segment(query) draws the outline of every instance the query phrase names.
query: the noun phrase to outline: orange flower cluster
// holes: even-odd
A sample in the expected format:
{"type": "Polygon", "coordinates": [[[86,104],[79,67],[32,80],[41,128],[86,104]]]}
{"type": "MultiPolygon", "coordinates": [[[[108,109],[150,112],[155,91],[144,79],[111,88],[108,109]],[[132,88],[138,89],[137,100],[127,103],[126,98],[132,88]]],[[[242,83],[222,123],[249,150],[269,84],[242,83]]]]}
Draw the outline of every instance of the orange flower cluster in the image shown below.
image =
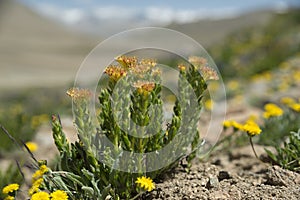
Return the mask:
{"type": "Polygon", "coordinates": [[[107,67],[105,71],[106,74],[112,79],[116,81],[119,80],[119,79],[127,74],[126,70],[118,66],[112,65],[111,65],[107,67]]]}
{"type": "Polygon", "coordinates": [[[90,98],[92,93],[88,90],[86,89],[72,88],[70,89],[66,92],[68,96],[69,96],[75,100],[81,99],[85,99],[90,98]]]}
{"type": "Polygon", "coordinates": [[[120,56],[115,59],[115,60],[125,68],[129,68],[130,69],[135,67],[137,63],[137,59],[134,55],[134,57],[120,56]]]}
{"type": "Polygon", "coordinates": [[[208,63],[206,59],[202,57],[192,56],[190,57],[189,58],[189,62],[195,66],[196,68],[200,70],[202,76],[205,81],[210,80],[218,80],[219,78],[219,77],[216,71],[210,67],[209,68],[208,63]]]}
{"type": "Polygon", "coordinates": [[[153,59],[143,59],[140,61],[135,57],[120,56],[115,59],[119,64],[120,65],[111,65],[106,68],[105,72],[112,80],[117,81],[122,77],[127,75],[130,72],[137,76],[141,78],[148,72],[151,72],[150,76],[151,75],[158,75],[157,70],[151,70],[156,66],[157,62],[153,59]]]}
{"type": "Polygon", "coordinates": [[[155,87],[155,83],[146,81],[138,81],[132,85],[136,88],[137,88],[138,93],[143,94],[145,96],[147,96],[155,87]]]}

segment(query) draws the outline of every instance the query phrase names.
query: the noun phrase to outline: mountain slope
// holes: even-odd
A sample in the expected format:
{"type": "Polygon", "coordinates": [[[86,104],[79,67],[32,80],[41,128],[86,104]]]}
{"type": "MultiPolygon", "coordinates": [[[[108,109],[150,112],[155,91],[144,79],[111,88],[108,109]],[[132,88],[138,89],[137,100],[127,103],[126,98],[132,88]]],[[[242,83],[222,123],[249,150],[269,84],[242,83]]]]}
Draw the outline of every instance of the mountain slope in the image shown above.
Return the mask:
{"type": "Polygon", "coordinates": [[[221,41],[227,36],[233,32],[237,31],[244,28],[254,26],[260,26],[266,24],[270,20],[273,15],[273,11],[256,11],[258,12],[253,12],[245,14],[246,15],[238,16],[233,18],[214,20],[201,20],[197,22],[185,24],[172,24],[167,27],[168,28],[176,30],[188,35],[205,47],[208,47],[221,41]]]}
{"type": "Polygon", "coordinates": [[[72,80],[85,55],[91,50],[96,43],[96,40],[91,39],[67,30],[62,26],[38,15],[26,7],[14,1],[9,0],[1,1],[0,28],[0,89],[9,88],[18,88],[34,86],[50,86],[64,84],[72,80]]]}

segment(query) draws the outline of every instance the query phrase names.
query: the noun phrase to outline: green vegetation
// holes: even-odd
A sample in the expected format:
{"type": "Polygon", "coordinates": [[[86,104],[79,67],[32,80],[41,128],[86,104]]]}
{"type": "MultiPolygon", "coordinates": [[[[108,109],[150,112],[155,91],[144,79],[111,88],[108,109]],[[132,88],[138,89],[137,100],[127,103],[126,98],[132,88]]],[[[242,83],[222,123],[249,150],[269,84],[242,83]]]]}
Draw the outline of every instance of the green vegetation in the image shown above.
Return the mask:
{"type": "MultiPolygon", "coordinates": [[[[12,183],[17,183],[21,184],[23,182],[23,178],[16,164],[17,163],[13,163],[9,165],[6,170],[0,170],[0,189],[1,189],[5,186],[12,183]]],[[[2,191],[0,194],[0,199],[4,199],[5,195],[2,194],[2,191]]]]}
{"type": "MultiPolygon", "coordinates": [[[[288,137],[290,132],[296,131],[299,129],[300,123],[300,115],[299,110],[295,109],[292,108],[296,106],[300,107],[300,103],[297,103],[294,99],[290,98],[293,103],[289,103],[288,105],[281,105],[284,109],[278,108],[283,111],[277,116],[264,116],[264,121],[262,126],[261,126],[264,134],[261,134],[259,138],[258,143],[264,145],[270,145],[276,147],[281,145],[284,140],[288,137]]],[[[269,111],[265,111],[266,114],[269,111]]],[[[284,98],[282,99],[286,99],[288,98],[284,98]]],[[[268,104],[271,105],[273,104],[268,104]]]]}
{"type": "MultiPolygon", "coordinates": [[[[0,97],[1,102],[0,107],[0,123],[17,141],[21,141],[26,142],[31,140],[34,136],[39,126],[44,123],[49,123],[51,114],[64,111],[67,114],[71,114],[71,104],[65,96],[64,92],[58,92],[54,89],[34,89],[16,93],[6,93],[6,95],[0,97]]],[[[16,146],[2,130],[0,130],[0,139],[1,143],[0,150],[0,154],[5,151],[7,151],[15,148],[16,146]]]]}
{"type": "Polygon", "coordinates": [[[109,77],[109,82],[107,88],[102,88],[99,97],[100,104],[98,118],[98,124],[94,124],[89,106],[91,94],[88,90],[75,88],[68,91],[68,95],[72,97],[74,108],[75,120],[79,141],[71,145],[66,139],[58,117],[54,115],[52,119],[53,129],[53,136],[61,158],[58,164],[58,172],[53,171],[43,180],[49,192],[58,189],[65,190],[72,199],[105,199],[108,195],[115,199],[129,199],[133,197],[142,195],[145,190],[151,191],[156,186],[151,182],[165,172],[178,165],[180,160],[186,158],[189,163],[195,156],[195,151],[198,145],[199,135],[197,125],[200,115],[201,102],[202,96],[207,86],[205,81],[197,71],[203,70],[204,75],[215,75],[214,71],[206,66],[205,59],[193,57],[192,65],[179,65],[180,75],[178,92],[179,96],[175,103],[173,117],[168,126],[162,121],[163,113],[161,95],[161,73],[155,62],[151,60],[143,60],[139,61],[134,57],[121,57],[117,58],[119,64],[107,67],[106,73],[109,77]],[[147,153],[157,152],[166,163],[161,169],[153,156],[146,157],[147,153]],[[159,152],[171,142],[173,148],[159,152]],[[104,145],[104,138],[108,138],[113,145],[104,145]],[[192,93],[196,94],[195,99],[189,97],[192,93]],[[192,151],[188,153],[185,149],[190,147],[192,151]]]}
{"type": "Polygon", "coordinates": [[[273,161],[274,162],[279,165],[283,168],[295,171],[300,172],[300,130],[299,128],[298,132],[291,132],[288,138],[288,141],[285,141],[283,147],[277,146],[275,146],[277,152],[278,153],[274,154],[270,151],[266,149],[267,152],[269,156],[273,161]]]}
{"type": "Polygon", "coordinates": [[[260,27],[253,27],[234,33],[220,45],[213,46],[209,51],[214,59],[224,79],[227,80],[231,78],[249,78],[252,76],[278,67],[280,63],[284,61],[289,57],[294,55],[300,51],[300,41],[299,37],[300,27],[300,14],[299,10],[290,10],[292,11],[282,14],[276,14],[270,22],[266,26],[260,27]]]}

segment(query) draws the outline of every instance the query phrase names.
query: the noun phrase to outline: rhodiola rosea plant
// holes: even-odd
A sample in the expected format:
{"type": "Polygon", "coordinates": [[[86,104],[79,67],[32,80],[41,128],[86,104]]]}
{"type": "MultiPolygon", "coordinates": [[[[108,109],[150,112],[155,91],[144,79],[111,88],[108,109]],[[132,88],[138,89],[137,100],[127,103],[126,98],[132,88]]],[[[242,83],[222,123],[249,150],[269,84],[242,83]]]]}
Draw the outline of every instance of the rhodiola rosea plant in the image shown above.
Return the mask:
{"type": "Polygon", "coordinates": [[[138,59],[134,57],[119,56],[116,60],[116,64],[108,66],[105,71],[108,81],[104,87],[100,87],[98,98],[99,104],[93,108],[93,98],[95,94],[91,91],[83,88],[72,88],[66,92],[72,98],[73,104],[74,123],[78,134],[78,141],[70,143],[63,132],[63,128],[58,115],[52,115],[52,130],[54,139],[60,158],[55,169],[46,168],[39,163],[42,179],[33,179],[32,189],[30,193],[31,198],[42,192],[48,192],[51,196],[53,192],[60,190],[59,194],[67,195],[69,199],[134,199],[140,196],[145,192],[155,189],[155,179],[167,171],[178,165],[181,160],[186,159],[189,163],[195,156],[195,151],[200,143],[200,137],[198,129],[198,123],[202,105],[201,100],[207,88],[207,79],[218,79],[217,73],[209,67],[205,58],[191,57],[188,62],[178,64],[178,86],[175,92],[176,99],[173,109],[173,113],[169,123],[164,120],[163,100],[161,95],[163,87],[161,69],[153,59],[138,59]]]}

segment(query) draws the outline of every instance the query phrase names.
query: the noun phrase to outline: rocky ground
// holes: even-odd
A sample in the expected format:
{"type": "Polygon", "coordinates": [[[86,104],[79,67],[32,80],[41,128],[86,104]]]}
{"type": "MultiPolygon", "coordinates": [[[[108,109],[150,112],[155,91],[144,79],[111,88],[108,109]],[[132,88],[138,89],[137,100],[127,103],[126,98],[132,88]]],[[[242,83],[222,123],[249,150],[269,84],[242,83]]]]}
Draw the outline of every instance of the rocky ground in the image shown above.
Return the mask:
{"type": "MultiPolygon", "coordinates": [[[[221,200],[227,199],[233,200],[246,199],[250,200],[269,199],[282,199],[296,200],[300,199],[300,174],[285,170],[277,166],[272,166],[257,159],[253,156],[250,146],[246,147],[235,149],[228,153],[223,153],[212,155],[207,161],[195,163],[188,174],[183,167],[176,168],[171,174],[165,176],[163,181],[156,184],[156,189],[140,199],[175,199],[182,200],[186,199],[221,200]]],[[[263,152],[262,147],[255,147],[259,149],[263,152]]],[[[263,153],[260,157],[264,157],[263,153]]]]}

